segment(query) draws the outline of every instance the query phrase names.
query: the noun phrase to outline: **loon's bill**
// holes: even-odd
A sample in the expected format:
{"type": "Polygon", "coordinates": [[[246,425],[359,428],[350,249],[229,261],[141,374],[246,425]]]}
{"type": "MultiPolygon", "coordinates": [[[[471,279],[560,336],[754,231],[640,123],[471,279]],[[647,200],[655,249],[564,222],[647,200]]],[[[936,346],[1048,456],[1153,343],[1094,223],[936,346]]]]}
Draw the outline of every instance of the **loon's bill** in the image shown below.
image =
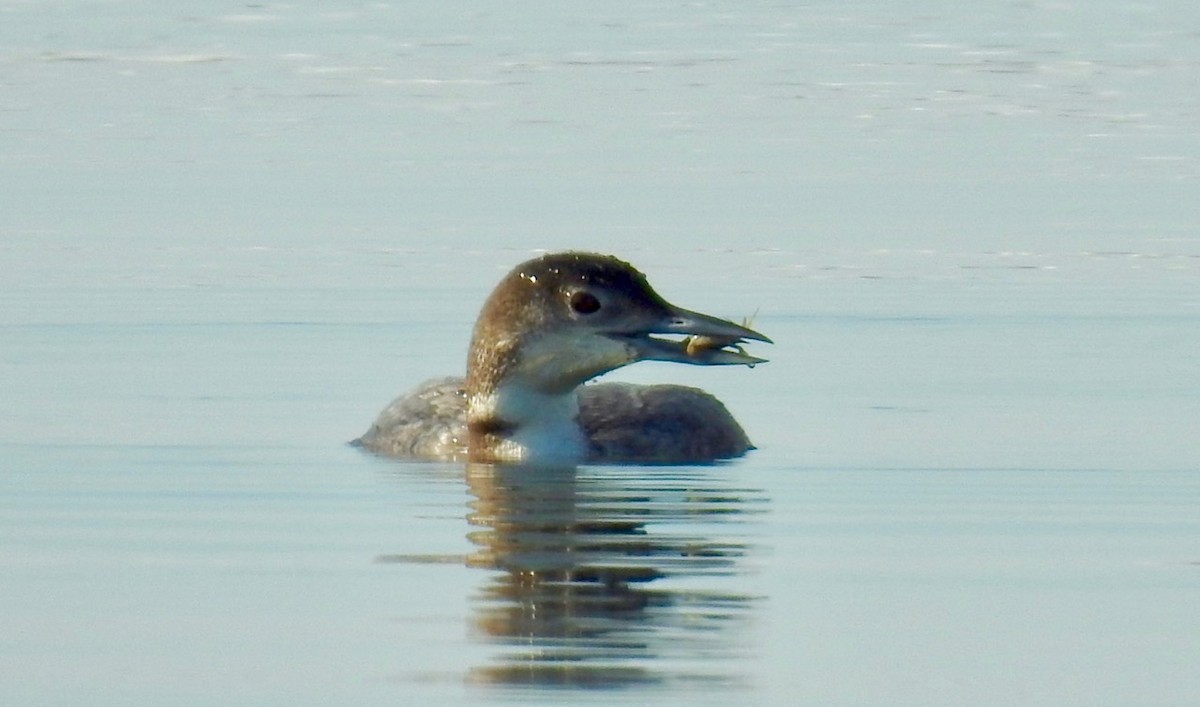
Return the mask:
{"type": "Polygon", "coordinates": [[[642,360],[666,361],[696,365],[755,365],[768,360],[747,354],[740,346],[752,340],[769,343],[773,343],[771,339],[745,326],[705,314],[673,307],[671,315],[658,326],[640,336],[631,336],[631,340],[638,349],[642,360]],[[654,334],[673,334],[686,335],[681,339],[663,338],[654,334]]]}

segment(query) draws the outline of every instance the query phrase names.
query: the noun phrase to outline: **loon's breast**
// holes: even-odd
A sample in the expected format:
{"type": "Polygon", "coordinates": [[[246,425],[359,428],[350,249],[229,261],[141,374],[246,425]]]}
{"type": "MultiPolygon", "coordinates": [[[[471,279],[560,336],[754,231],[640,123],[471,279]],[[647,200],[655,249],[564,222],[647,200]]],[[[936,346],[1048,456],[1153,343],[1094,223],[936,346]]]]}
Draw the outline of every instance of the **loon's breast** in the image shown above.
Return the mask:
{"type": "MultiPolygon", "coordinates": [[[[737,457],[754,448],[744,431],[720,401],[702,389],[675,385],[638,385],[623,383],[594,383],[577,388],[578,420],[588,448],[582,461],[594,463],[701,463],[737,457]]],[[[429,380],[393,401],[355,444],[387,456],[443,461],[465,461],[468,457],[467,400],[464,378],[447,377],[429,380]]]]}

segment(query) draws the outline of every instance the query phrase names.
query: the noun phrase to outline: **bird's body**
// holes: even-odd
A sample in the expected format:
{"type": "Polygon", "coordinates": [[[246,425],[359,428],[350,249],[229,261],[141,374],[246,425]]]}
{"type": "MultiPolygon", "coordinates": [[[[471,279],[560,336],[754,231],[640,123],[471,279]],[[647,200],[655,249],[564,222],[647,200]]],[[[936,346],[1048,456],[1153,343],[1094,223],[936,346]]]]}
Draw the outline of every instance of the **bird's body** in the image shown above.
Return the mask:
{"type": "MultiPolygon", "coordinates": [[[[667,463],[707,462],[740,456],[753,447],[742,428],[718,399],[698,388],[673,385],[639,385],[624,383],[593,383],[577,389],[578,422],[587,446],[581,457],[586,461],[608,462],[667,463]]],[[[448,377],[429,380],[393,401],[357,443],[376,452],[392,457],[460,461],[469,460],[465,378],[448,377]]]]}
{"type": "Polygon", "coordinates": [[[519,265],[498,285],[483,307],[474,330],[466,378],[434,378],[392,402],[356,443],[380,454],[408,458],[533,463],[617,462],[628,463],[693,463],[735,457],[753,448],[742,429],[719,401],[697,388],[665,385],[582,384],[605,372],[641,360],[661,360],[702,365],[756,364],[763,360],[746,355],[737,345],[748,339],[770,340],[741,325],[675,307],[656,295],[640,272],[613,257],[582,253],[547,255],[519,265]],[[671,341],[651,334],[687,334],[691,339],[671,341]],[[716,344],[695,345],[700,336],[716,344]]]}

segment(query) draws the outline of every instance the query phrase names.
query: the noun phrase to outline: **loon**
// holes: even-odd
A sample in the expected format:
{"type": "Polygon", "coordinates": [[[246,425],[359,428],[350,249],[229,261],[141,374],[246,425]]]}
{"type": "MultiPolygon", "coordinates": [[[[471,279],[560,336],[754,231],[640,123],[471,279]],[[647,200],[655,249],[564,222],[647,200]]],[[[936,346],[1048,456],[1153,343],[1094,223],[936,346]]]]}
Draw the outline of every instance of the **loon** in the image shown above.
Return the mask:
{"type": "Polygon", "coordinates": [[[697,388],[673,385],[583,384],[609,371],[638,361],[653,360],[702,365],[753,365],[766,361],[746,354],[739,345],[749,340],[771,343],[769,338],[743,325],[673,306],[656,293],[639,270],[615,257],[583,252],[547,254],[516,266],[495,288],[482,308],[474,328],[465,378],[433,378],[393,401],[355,445],[385,456],[431,460],[529,464],[622,463],[664,464],[703,463],[741,456],[754,447],[720,400],[697,388]],[[653,334],[687,336],[681,339],[657,337],[653,334]]]}

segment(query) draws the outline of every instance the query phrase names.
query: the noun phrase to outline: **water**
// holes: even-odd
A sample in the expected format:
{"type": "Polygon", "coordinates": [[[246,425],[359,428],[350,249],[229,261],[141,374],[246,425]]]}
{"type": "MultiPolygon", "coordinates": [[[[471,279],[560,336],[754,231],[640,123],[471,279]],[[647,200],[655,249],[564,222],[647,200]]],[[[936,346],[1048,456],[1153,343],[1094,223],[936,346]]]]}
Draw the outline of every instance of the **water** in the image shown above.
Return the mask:
{"type": "Polygon", "coordinates": [[[609,3],[599,7],[220,4],[68,1],[0,4],[0,189],[5,217],[0,236],[0,684],[15,704],[728,702],[878,704],[1190,704],[1200,689],[1195,657],[1200,436],[1200,265],[1195,10],[1189,3],[953,5],[609,3]],[[639,265],[668,300],[735,319],[747,315],[778,344],[753,349],[772,363],[747,371],[641,364],[614,377],[702,385],[727,402],[761,449],[728,466],[667,468],[583,467],[545,475],[379,460],[345,446],[393,395],[422,379],[460,369],[472,316],[499,275],[540,248],[613,251],[639,265]]]}

